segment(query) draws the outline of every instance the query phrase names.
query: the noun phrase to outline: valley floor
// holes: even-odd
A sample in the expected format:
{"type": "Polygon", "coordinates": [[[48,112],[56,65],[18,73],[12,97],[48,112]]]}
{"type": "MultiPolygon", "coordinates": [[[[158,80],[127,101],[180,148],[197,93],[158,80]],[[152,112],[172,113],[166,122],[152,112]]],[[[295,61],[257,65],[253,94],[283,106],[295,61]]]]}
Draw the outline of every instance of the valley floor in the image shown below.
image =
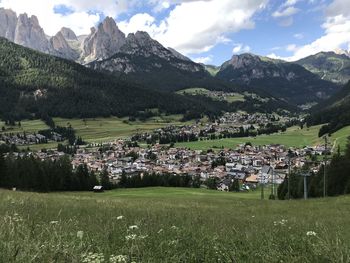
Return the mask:
{"type": "MultiPolygon", "coordinates": [[[[69,119],[55,118],[54,120],[57,125],[65,127],[70,124],[76,131],[77,135],[81,137],[88,142],[95,142],[99,143],[104,142],[111,141],[117,138],[124,138],[132,135],[136,133],[140,133],[149,131],[170,125],[184,125],[191,122],[180,122],[181,115],[169,115],[171,116],[154,117],[144,122],[138,121],[130,122],[126,119],[114,118],[98,118],[82,120],[83,119],[69,119]]],[[[282,144],[288,147],[296,147],[313,146],[323,143],[322,138],[317,137],[321,125],[302,129],[296,126],[288,129],[284,132],[268,135],[262,135],[255,137],[249,137],[211,140],[176,144],[177,147],[186,147],[197,150],[202,150],[222,148],[233,148],[242,143],[250,142],[254,145],[282,144]]],[[[16,133],[31,132],[36,132],[48,128],[41,120],[34,120],[32,121],[21,121],[21,127],[16,127],[6,132],[16,133]]],[[[350,125],[334,133],[330,139],[333,150],[337,150],[338,145],[344,151],[347,141],[347,137],[350,136],[350,125]]],[[[45,148],[56,148],[58,143],[51,143],[47,144],[42,144],[30,145],[30,150],[39,150],[45,148]]],[[[23,146],[19,148],[27,148],[28,146],[23,146]]],[[[5,125],[1,121],[0,126],[5,125]]]]}
{"type": "Polygon", "coordinates": [[[201,189],[161,188],[148,188],[146,189],[130,189],[116,190],[99,194],[87,193],[58,193],[46,194],[0,191],[0,262],[350,262],[350,196],[302,201],[259,201],[259,192],[241,193],[225,193],[201,189]]]}

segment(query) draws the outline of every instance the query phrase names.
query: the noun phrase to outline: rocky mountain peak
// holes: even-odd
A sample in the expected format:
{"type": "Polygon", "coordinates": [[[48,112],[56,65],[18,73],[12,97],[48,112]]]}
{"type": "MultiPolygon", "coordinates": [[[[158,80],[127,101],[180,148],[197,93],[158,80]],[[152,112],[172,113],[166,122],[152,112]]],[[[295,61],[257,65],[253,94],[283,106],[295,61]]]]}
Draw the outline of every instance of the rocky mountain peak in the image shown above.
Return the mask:
{"type": "Polygon", "coordinates": [[[20,15],[19,14],[13,41],[16,43],[42,52],[49,53],[53,52],[52,48],[45,34],[43,29],[40,27],[39,22],[36,16],[27,17],[29,16],[25,13],[20,15]]]}
{"type": "Polygon", "coordinates": [[[230,66],[234,68],[235,69],[245,68],[248,67],[252,67],[261,63],[261,59],[259,56],[248,53],[244,53],[244,54],[237,55],[233,55],[231,59],[223,64],[222,67],[222,69],[224,69],[230,66]]]}
{"type": "Polygon", "coordinates": [[[0,36],[8,39],[11,41],[15,40],[14,39],[14,36],[17,23],[17,17],[16,13],[11,10],[2,8],[0,8],[0,36]]]}
{"type": "Polygon", "coordinates": [[[125,44],[125,34],[121,31],[120,31],[115,22],[113,18],[108,17],[101,23],[100,23],[97,29],[93,28],[89,36],[83,41],[82,48],[83,52],[81,58],[82,61],[86,63],[90,62],[94,60],[99,60],[104,59],[110,57],[119,51],[121,47],[125,44]]]}
{"type": "Polygon", "coordinates": [[[61,28],[60,32],[65,39],[68,40],[76,41],[78,40],[76,35],[73,30],[69,29],[71,28],[62,27],[62,30],[61,28]]]}
{"type": "Polygon", "coordinates": [[[53,48],[57,54],[55,55],[57,55],[64,58],[72,60],[75,60],[79,58],[79,54],[70,47],[61,31],[59,31],[55,36],[50,39],[50,42],[53,48]]]}
{"type": "Polygon", "coordinates": [[[147,32],[139,31],[135,32],[137,33],[131,33],[127,36],[125,45],[121,48],[121,52],[128,54],[134,54],[143,56],[148,57],[152,55],[155,55],[164,59],[170,60],[169,59],[174,57],[174,56],[171,51],[170,51],[164,47],[157,41],[151,38],[149,34],[147,32]]]}

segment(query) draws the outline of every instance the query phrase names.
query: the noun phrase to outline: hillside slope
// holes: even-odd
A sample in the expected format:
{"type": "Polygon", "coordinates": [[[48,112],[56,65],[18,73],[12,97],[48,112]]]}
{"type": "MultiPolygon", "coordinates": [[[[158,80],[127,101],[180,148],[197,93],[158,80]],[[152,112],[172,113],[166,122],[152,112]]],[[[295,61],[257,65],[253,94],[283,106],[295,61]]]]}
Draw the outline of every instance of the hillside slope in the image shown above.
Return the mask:
{"type": "Polygon", "coordinates": [[[295,62],[296,63],[304,67],[308,70],[316,74],[322,79],[334,82],[340,84],[346,84],[350,79],[350,59],[347,55],[343,54],[337,54],[333,52],[322,52],[315,55],[309,56],[305,58],[295,62]]]}
{"type": "Polygon", "coordinates": [[[31,117],[34,113],[39,116],[45,115],[67,117],[90,117],[114,115],[119,116],[136,116],[147,109],[157,108],[161,111],[169,113],[184,113],[191,111],[198,113],[217,113],[227,108],[227,103],[217,102],[210,99],[199,99],[195,97],[185,98],[179,95],[146,90],[134,83],[129,82],[108,74],[97,72],[70,61],[44,54],[15,44],[0,37],[0,115],[15,118],[31,117]]]}
{"type": "Polygon", "coordinates": [[[234,55],[232,59],[224,63],[216,76],[218,78],[239,84],[244,84],[264,91],[271,94],[276,97],[285,99],[286,101],[297,104],[302,104],[310,102],[316,102],[321,101],[331,95],[337,90],[337,86],[330,82],[322,80],[317,76],[305,69],[300,65],[258,56],[251,54],[234,55]]]}
{"type": "Polygon", "coordinates": [[[313,108],[310,116],[308,119],[308,123],[311,125],[329,123],[322,127],[319,135],[321,136],[327,133],[332,133],[350,124],[350,82],[342,88],[339,92],[327,100],[313,108]]]}

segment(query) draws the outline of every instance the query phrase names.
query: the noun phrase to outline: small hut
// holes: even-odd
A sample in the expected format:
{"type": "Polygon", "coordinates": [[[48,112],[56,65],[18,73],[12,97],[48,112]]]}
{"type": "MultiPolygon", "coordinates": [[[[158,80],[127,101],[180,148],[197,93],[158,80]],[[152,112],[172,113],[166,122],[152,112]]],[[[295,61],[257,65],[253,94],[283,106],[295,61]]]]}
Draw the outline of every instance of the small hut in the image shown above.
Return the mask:
{"type": "Polygon", "coordinates": [[[95,186],[94,185],[93,190],[95,193],[99,193],[104,192],[103,186],[95,186]]]}

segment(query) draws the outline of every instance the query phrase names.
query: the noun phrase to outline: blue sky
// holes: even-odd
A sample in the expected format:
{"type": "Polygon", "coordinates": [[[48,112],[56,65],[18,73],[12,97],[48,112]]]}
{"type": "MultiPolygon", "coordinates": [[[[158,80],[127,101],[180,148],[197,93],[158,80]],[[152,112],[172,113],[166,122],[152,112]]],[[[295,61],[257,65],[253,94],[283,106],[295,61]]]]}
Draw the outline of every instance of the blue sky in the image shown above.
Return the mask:
{"type": "Polygon", "coordinates": [[[48,35],[53,35],[63,26],[70,27],[78,34],[88,34],[90,27],[95,26],[107,16],[115,18],[120,29],[127,34],[139,30],[146,31],[165,46],[174,48],[198,62],[219,65],[236,54],[248,52],[292,61],[322,51],[334,50],[338,48],[350,49],[350,7],[349,0],[142,0],[101,0],[97,1],[85,0],[0,0],[0,6],[12,9],[18,13],[26,12],[38,16],[40,24],[48,35]]]}

